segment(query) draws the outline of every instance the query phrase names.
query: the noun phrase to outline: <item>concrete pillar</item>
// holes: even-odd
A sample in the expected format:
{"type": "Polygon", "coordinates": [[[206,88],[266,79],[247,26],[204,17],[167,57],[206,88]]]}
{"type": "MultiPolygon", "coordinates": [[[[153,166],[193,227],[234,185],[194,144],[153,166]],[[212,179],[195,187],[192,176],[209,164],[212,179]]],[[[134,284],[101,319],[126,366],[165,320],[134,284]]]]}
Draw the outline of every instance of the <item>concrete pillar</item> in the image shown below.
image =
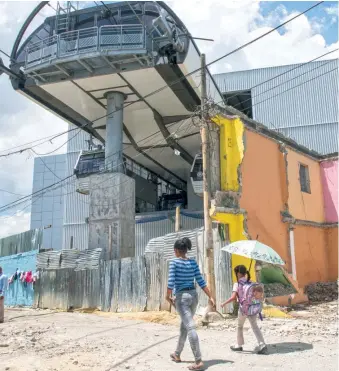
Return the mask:
{"type": "Polygon", "coordinates": [[[107,100],[107,111],[106,130],[105,153],[105,164],[106,170],[113,172],[119,172],[123,173],[122,155],[123,151],[123,105],[125,98],[125,94],[117,91],[113,91],[105,93],[105,97],[107,100]]]}
{"type": "Polygon", "coordinates": [[[103,252],[102,256],[105,260],[118,259],[135,256],[135,180],[124,174],[123,157],[123,104],[126,96],[120,92],[112,91],[105,94],[107,101],[106,141],[105,150],[105,165],[107,172],[92,175],[88,177],[90,196],[89,235],[89,248],[101,248],[103,252]]]}
{"type": "Polygon", "coordinates": [[[102,258],[106,260],[119,259],[135,256],[135,180],[124,174],[120,173],[104,173],[102,174],[94,174],[89,177],[90,200],[89,227],[89,248],[101,248],[103,252],[102,258]]]}

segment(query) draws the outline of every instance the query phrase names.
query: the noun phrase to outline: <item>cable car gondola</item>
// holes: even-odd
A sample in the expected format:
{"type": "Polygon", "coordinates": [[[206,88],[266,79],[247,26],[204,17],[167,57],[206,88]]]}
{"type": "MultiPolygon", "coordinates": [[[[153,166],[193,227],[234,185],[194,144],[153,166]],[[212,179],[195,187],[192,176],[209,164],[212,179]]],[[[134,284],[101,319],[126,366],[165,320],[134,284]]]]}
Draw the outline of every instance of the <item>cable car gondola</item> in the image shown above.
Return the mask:
{"type": "Polygon", "coordinates": [[[190,176],[193,189],[194,193],[202,198],[203,194],[203,163],[202,154],[200,153],[195,156],[193,164],[191,169],[190,176]]]}
{"type": "Polygon", "coordinates": [[[105,152],[102,148],[98,150],[86,151],[81,151],[77,161],[74,169],[74,173],[77,179],[76,192],[87,195],[89,194],[89,187],[88,176],[97,173],[105,171],[105,152]]]}

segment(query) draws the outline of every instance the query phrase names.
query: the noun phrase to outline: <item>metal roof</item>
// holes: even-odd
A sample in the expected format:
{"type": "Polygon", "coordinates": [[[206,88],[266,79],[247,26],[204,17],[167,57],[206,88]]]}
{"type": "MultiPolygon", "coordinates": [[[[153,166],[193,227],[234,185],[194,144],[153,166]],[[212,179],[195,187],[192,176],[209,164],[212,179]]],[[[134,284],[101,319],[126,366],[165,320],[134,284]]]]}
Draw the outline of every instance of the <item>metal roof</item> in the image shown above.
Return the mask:
{"type": "Polygon", "coordinates": [[[276,130],[308,148],[323,154],[338,152],[338,59],[331,59],[304,64],[273,67],[220,74],[214,76],[216,82],[223,93],[243,91],[250,90],[252,103],[253,119],[267,126],[271,129],[276,130]]]}

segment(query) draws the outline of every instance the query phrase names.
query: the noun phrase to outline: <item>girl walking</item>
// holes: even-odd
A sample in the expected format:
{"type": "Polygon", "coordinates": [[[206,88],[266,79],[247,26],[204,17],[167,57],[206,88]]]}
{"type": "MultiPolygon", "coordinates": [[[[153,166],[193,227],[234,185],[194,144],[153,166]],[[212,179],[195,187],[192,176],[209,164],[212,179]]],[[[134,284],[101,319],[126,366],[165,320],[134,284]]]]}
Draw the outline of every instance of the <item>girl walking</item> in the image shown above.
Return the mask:
{"type": "Polygon", "coordinates": [[[167,294],[166,299],[175,307],[181,318],[180,334],[176,350],[171,356],[172,360],[178,363],[182,361],[180,357],[188,335],[189,342],[195,359],[195,363],[189,366],[189,370],[202,370],[204,366],[200,350],[199,340],[193,318],[197,308],[198,302],[198,297],[195,285],[195,281],[207,295],[212,305],[215,306],[215,303],[207,286],[205,281],[201,275],[199,267],[194,259],[187,258],[187,253],[192,247],[190,239],[185,237],[176,241],[174,245],[174,250],[176,258],[170,262],[167,294]],[[175,293],[175,299],[173,295],[175,293]]]}
{"type": "MultiPolygon", "coordinates": [[[[257,323],[257,315],[246,315],[244,312],[246,311],[242,307],[244,291],[243,287],[247,284],[251,284],[250,279],[250,274],[244,265],[239,265],[234,268],[234,271],[237,278],[237,283],[234,284],[232,296],[227,300],[220,305],[224,307],[231,302],[238,300],[239,304],[238,318],[237,337],[237,344],[230,347],[232,351],[240,352],[243,351],[244,340],[243,329],[244,324],[247,318],[250,323],[255,336],[258,342],[259,346],[257,352],[258,354],[262,354],[266,353],[267,349],[262,333],[257,323]]],[[[263,289],[259,286],[253,289],[253,297],[257,299],[263,296],[263,289]]]]}

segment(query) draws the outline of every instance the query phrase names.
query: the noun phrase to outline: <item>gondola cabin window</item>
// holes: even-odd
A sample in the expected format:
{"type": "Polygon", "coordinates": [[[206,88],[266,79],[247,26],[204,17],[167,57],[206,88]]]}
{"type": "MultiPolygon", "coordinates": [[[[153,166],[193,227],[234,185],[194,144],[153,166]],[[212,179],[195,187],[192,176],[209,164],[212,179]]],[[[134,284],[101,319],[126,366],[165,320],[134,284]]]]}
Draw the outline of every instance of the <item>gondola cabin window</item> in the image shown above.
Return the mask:
{"type": "Polygon", "coordinates": [[[299,164],[299,179],[300,183],[301,191],[305,193],[311,193],[310,180],[309,173],[309,169],[307,165],[299,164]]]}

